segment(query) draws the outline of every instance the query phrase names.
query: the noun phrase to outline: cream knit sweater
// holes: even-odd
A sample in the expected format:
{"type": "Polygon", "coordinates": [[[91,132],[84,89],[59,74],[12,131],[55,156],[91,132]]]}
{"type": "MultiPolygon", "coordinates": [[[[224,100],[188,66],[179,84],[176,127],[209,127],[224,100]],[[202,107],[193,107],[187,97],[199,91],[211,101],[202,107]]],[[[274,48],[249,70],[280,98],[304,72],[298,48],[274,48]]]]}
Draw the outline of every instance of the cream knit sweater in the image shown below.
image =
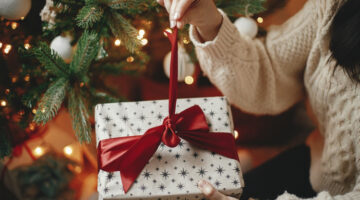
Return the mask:
{"type": "MultiPolygon", "coordinates": [[[[195,28],[191,26],[190,31],[190,37],[196,48],[197,55],[203,71],[209,78],[228,98],[230,102],[247,112],[257,114],[279,114],[301,100],[307,97],[318,122],[318,128],[324,139],[323,153],[317,161],[311,163],[310,180],[313,187],[318,193],[316,200],[360,200],[360,87],[355,85],[340,67],[334,71],[334,61],[330,58],[331,54],[329,50],[329,28],[337,10],[345,0],[308,0],[303,9],[284,24],[280,26],[272,27],[265,38],[255,39],[240,35],[236,28],[223,12],[223,21],[218,34],[214,40],[202,43],[195,28]]],[[[286,193],[278,197],[278,200],[296,200],[301,199],[293,195],[286,193]]]]}

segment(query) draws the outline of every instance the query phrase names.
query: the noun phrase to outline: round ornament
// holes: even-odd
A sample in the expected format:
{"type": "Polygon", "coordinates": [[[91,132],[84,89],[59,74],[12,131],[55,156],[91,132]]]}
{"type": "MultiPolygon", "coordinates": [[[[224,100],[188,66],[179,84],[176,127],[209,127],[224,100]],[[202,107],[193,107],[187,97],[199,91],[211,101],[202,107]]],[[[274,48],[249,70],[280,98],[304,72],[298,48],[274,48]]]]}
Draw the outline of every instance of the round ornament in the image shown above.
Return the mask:
{"type": "Polygon", "coordinates": [[[66,61],[70,61],[72,57],[73,51],[71,44],[71,38],[69,37],[58,36],[54,38],[50,44],[50,48],[54,50],[56,52],[66,61]]]}
{"type": "MultiPolygon", "coordinates": [[[[180,82],[184,81],[187,76],[192,76],[195,70],[195,66],[191,61],[190,57],[183,46],[179,44],[178,53],[178,81],[180,82]]],[[[170,76],[170,68],[171,56],[171,52],[169,52],[165,57],[163,62],[164,72],[169,79],[170,76]]]]}
{"type": "Polygon", "coordinates": [[[234,23],[239,32],[243,35],[246,35],[250,37],[250,38],[254,38],[257,35],[258,31],[258,27],[257,22],[253,19],[249,17],[239,17],[234,23]]]}
{"type": "Polygon", "coordinates": [[[9,20],[18,20],[27,15],[30,10],[31,6],[31,0],[1,0],[0,3],[0,15],[9,20]]]}

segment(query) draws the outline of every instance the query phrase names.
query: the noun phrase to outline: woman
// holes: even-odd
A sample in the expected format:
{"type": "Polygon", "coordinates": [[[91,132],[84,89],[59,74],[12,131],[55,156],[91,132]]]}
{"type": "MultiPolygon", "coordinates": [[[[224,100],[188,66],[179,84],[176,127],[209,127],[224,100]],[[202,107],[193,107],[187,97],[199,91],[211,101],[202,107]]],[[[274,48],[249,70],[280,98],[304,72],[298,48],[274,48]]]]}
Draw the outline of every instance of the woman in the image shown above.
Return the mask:
{"type": "MultiPolygon", "coordinates": [[[[279,114],[306,97],[314,114],[318,130],[322,135],[315,143],[310,145],[311,153],[310,181],[313,188],[317,193],[314,199],[319,200],[336,200],[360,199],[360,87],[360,28],[360,0],[308,0],[302,10],[284,24],[271,29],[265,38],[259,39],[251,39],[246,36],[240,35],[236,28],[222,11],[217,9],[212,0],[157,0],[170,12],[170,25],[181,28],[187,23],[191,24],[190,35],[192,41],[196,48],[197,55],[203,71],[209,78],[228,98],[230,102],[247,112],[257,114],[279,114]],[[318,156],[312,151],[317,148],[322,148],[322,153],[318,156]]],[[[201,182],[199,187],[209,199],[232,199],[217,192],[209,183],[201,182]]],[[[285,200],[297,200],[302,198],[285,192],[276,199],[285,200]]],[[[256,185],[246,186],[251,188],[256,191],[256,185]]]]}

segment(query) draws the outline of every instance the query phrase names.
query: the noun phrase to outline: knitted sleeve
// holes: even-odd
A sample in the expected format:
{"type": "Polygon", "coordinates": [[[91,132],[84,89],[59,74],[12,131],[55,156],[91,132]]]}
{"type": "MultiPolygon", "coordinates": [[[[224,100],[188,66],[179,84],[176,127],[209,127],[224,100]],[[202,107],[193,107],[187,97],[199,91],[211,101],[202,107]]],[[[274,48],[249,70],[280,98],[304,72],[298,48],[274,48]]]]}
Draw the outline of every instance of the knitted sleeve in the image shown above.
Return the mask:
{"type": "MultiPolygon", "coordinates": [[[[315,189],[321,192],[311,200],[356,200],[360,199],[360,150],[359,146],[360,140],[360,91],[358,85],[352,84],[347,75],[340,76],[335,74],[332,80],[332,88],[329,92],[328,105],[330,105],[327,113],[326,120],[329,125],[324,129],[326,138],[321,162],[322,164],[321,171],[315,172],[321,174],[319,181],[321,182],[320,187],[315,189]],[[335,193],[340,195],[331,195],[335,193]],[[341,191],[338,190],[342,187],[341,191]]],[[[284,193],[275,200],[304,200],[289,193],[284,193]]],[[[341,69],[337,69],[338,74],[341,69]]]]}
{"type": "Polygon", "coordinates": [[[220,10],[223,16],[223,21],[218,34],[214,40],[202,43],[197,32],[196,27],[190,26],[190,37],[196,48],[197,56],[204,74],[208,76],[211,82],[220,89],[230,102],[245,111],[255,114],[277,114],[286,110],[304,97],[303,74],[307,59],[310,52],[317,28],[316,10],[313,0],[307,2],[302,10],[281,26],[272,27],[265,38],[254,39],[241,35],[225,14],[220,10]]]}

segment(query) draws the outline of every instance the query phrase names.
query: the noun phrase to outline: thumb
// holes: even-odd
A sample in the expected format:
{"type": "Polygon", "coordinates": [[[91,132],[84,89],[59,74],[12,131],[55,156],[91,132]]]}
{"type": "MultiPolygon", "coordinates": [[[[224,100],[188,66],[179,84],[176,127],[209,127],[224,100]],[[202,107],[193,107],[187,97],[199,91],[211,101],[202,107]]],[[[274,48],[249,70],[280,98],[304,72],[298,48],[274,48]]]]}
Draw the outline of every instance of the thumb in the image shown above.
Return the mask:
{"type": "Polygon", "coordinates": [[[201,191],[205,196],[207,199],[214,200],[228,200],[228,197],[219,192],[209,183],[203,180],[201,180],[198,184],[198,186],[201,191]]]}

